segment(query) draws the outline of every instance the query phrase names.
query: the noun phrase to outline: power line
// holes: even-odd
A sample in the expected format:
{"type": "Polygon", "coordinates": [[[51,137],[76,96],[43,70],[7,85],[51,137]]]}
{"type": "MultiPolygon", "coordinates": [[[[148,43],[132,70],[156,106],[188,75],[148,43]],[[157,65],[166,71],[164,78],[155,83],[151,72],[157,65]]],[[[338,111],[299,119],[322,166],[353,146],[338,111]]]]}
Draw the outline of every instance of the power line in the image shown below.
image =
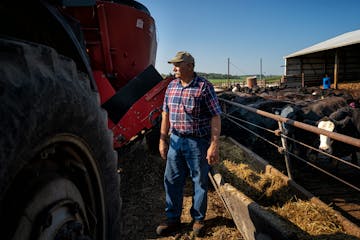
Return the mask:
{"type": "Polygon", "coordinates": [[[243,71],[237,66],[230,61],[230,64],[234,67],[241,73],[244,75],[250,75],[248,74],[243,71]]]}

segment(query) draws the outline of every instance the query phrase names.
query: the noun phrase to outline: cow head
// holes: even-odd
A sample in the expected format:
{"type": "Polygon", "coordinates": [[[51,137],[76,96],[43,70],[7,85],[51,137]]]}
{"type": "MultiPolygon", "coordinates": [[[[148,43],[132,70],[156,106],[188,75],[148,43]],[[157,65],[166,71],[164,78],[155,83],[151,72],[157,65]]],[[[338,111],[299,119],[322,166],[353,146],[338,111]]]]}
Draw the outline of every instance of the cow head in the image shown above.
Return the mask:
{"type": "MultiPolygon", "coordinates": [[[[332,148],[331,146],[333,141],[332,140],[330,137],[320,134],[320,142],[319,149],[324,151],[327,153],[332,154],[332,148]]],[[[331,120],[327,118],[324,119],[319,121],[318,126],[318,128],[333,132],[335,128],[335,123],[331,120]]]]}
{"type": "MultiPolygon", "coordinates": [[[[288,118],[293,120],[297,120],[295,119],[294,119],[296,115],[295,114],[296,110],[294,106],[288,105],[281,110],[280,115],[281,117],[288,118]]],[[[282,123],[283,131],[283,132],[285,135],[289,135],[289,133],[291,126],[285,123],[282,123]]]]}

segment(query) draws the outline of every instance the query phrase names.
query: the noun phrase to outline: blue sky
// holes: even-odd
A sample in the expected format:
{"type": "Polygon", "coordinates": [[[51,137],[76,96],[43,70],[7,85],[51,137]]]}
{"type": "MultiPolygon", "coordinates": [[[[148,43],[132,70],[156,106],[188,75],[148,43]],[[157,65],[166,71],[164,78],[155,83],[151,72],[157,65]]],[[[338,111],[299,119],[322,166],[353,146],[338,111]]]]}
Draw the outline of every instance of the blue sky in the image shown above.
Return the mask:
{"type": "Polygon", "coordinates": [[[137,0],[148,8],[156,22],[158,45],[156,67],[160,73],[170,73],[173,67],[166,62],[175,55],[177,51],[184,50],[188,51],[194,56],[196,63],[195,70],[199,72],[216,73],[227,73],[227,59],[230,58],[230,75],[260,74],[260,59],[262,59],[262,70],[265,75],[283,73],[284,56],[341,34],[360,29],[360,0],[302,0],[298,1],[292,0],[225,0],[221,1],[205,0],[137,0]]]}

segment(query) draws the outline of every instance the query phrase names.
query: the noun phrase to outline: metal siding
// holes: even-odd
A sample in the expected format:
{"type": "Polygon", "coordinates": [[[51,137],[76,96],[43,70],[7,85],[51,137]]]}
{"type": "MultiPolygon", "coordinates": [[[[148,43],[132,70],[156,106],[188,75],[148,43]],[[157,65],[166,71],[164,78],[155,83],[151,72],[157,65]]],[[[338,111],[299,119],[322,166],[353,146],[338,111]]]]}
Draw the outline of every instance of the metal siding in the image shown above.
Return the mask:
{"type": "Polygon", "coordinates": [[[360,30],[355,30],[357,31],[348,32],[320,43],[314,45],[309,47],[293,53],[285,57],[286,58],[290,58],[294,57],[308,54],[327,50],[332,49],[338,48],[351,45],[360,43],[360,30]]]}

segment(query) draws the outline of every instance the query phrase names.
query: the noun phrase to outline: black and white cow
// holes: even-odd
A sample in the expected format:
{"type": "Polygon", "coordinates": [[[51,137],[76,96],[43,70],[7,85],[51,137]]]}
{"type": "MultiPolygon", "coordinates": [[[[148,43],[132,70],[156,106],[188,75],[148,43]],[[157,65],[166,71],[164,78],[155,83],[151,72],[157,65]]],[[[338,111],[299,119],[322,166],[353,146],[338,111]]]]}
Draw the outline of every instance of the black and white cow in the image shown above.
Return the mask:
{"type": "MultiPolygon", "coordinates": [[[[331,132],[335,132],[356,138],[359,138],[360,134],[360,110],[356,108],[348,107],[344,107],[339,109],[325,118],[321,119],[318,123],[318,128],[327,130],[331,132]]],[[[351,163],[357,164],[358,159],[356,153],[359,149],[352,145],[346,144],[340,141],[334,141],[329,137],[324,135],[320,135],[320,142],[319,149],[329,154],[331,154],[340,158],[343,158],[351,155],[351,163]]],[[[338,166],[338,161],[333,161],[335,166],[338,166]]]]}
{"type": "MultiPolygon", "coordinates": [[[[345,99],[341,97],[330,97],[315,101],[309,103],[303,102],[296,104],[289,105],[283,108],[280,114],[282,117],[316,126],[317,121],[324,117],[329,115],[334,112],[338,109],[347,106],[347,103],[345,99]]],[[[307,145],[317,148],[318,146],[318,135],[314,133],[292,126],[289,124],[283,123],[283,134],[292,138],[307,145]]],[[[313,151],[305,146],[302,145],[291,140],[287,140],[288,145],[287,147],[289,151],[303,159],[307,160],[314,157],[313,151]]]]}

